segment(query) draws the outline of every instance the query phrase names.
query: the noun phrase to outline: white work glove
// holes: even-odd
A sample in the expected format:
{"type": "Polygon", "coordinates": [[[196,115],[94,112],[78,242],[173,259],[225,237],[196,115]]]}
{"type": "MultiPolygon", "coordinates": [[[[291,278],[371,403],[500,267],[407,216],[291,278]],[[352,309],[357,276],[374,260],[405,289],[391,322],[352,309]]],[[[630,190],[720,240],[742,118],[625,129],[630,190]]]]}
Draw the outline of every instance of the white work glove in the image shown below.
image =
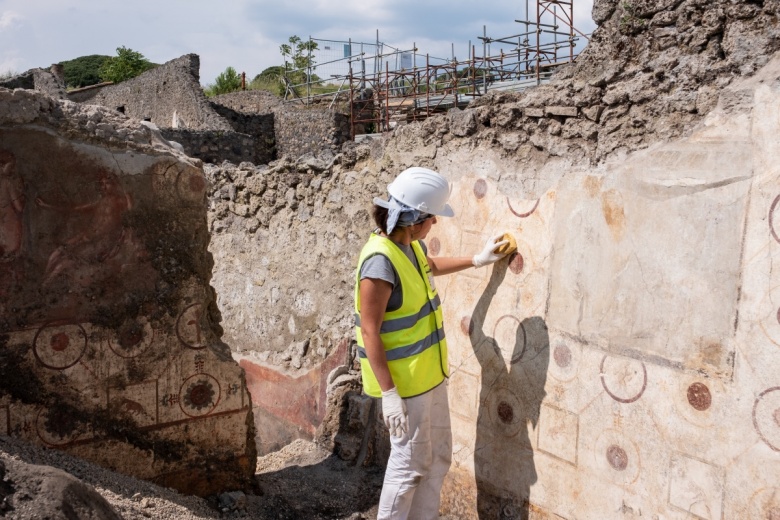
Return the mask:
{"type": "Polygon", "coordinates": [[[407,430],[407,413],[405,404],[394,386],[392,389],[382,392],[382,410],[385,424],[389,431],[391,436],[401,437],[407,430]]]}
{"type": "Polygon", "coordinates": [[[492,264],[504,257],[507,253],[495,253],[494,251],[498,248],[510,242],[506,240],[498,242],[502,237],[504,233],[499,234],[489,238],[486,242],[483,250],[472,258],[473,265],[477,268],[492,264]]]}

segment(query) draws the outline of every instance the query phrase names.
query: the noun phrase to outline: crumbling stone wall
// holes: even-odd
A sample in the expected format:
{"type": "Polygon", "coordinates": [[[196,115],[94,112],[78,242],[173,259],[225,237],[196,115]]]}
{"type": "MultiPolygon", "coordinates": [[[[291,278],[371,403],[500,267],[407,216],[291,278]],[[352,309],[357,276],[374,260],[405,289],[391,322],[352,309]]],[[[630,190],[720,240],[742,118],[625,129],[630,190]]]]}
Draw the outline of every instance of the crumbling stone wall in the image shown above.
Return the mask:
{"type": "Polygon", "coordinates": [[[265,454],[297,438],[312,438],[326,411],[327,375],[338,366],[347,365],[352,347],[352,302],[354,259],[352,254],[367,237],[373,226],[369,214],[371,198],[385,188],[386,181],[365,169],[355,170],[356,154],[341,154],[328,163],[313,158],[295,163],[284,159],[259,168],[248,163],[205,167],[212,188],[209,224],[213,237],[210,248],[215,259],[213,283],[224,318],[225,339],[246,371],[253,398],[260,451],[265,454]]]}
{"type": "Polygon", "coordinates": [[[587,47],[574,64],[569,65],[556,75],[555,81],[523,93],[495,92],[474,101],[450,127],[438,118],[409,133],[419,140],[414,148],[427,150],[422,155],[432,155],[431,149],[458,138],[466,138],[470,145],[494,145],[503,154],[515,156],[526,168],[536,168],[551,157],[574,163],[585,160],[595,164],[615,155],[643,148],[652,143],[681,136],[715,107],[722,89],[739,77],[750,75],[767,63],[779,46],[777,18],[780,8],[775,0],[757,3],[737,1],[700,2],[694,1],[656,2],[601,0],[594,3],[593,16],[599,27],[595,30],[587,47]]]}
{"type": "Polygon", "coordinates": [[[230,161],[236,163],[247,161],[258,164],[266,164],[272,157],[273,146],[269,149],[264,146],[266,139],[262,136],[258,137],[248,134],[230,131],[203,131],[184,129],[161,129],[161,133],[166,139],[181,144],[185,153],[189,156],[212,164],[230,161]]]}
{"type": "Polygon", "coordinates": [[[0,89],[0,368],[0,433],[68,452],[131,475],[148,479],[187,493],[205,495],[246,486],[254,472],[256,457],[251,409],[243,373],[220,338],[222,333],[213,289],[209,286],[212,264],[206,218],[206,181],[199,162],[179,154],[153,129],[102,107],[60,101],[29,91],[0,89]]]}
{"type": "Polygon", "coordinates": [[[65,99],[65,83],[63,74],[60,65],[55,64],[48,70],[38,68],[29,70],[17,76],[9,78],[0,82],[0,88],[15,89],[19,88],[33,90],[44,93],[52,97],[59,99],[65,99]]]}
{"type": "MultiPolygon", "coordinates": [[[[237,132],[254,136],[254,149],[251,154],[245,154],[242,159],[256,164],[267,164],[276,158],[274,126],[274,116],[272,112],[263,110],[262,101],[266,101],[269,97],[279,100],[274,95],[260,91],[247,91],[219,96],[212,101],[212,106],[216,112],[226,119],[237,132]],[[248,100],[255,101],[247,104],[248,100]]],[[[224,159],[236,163],[243,162],[240,157],[235,161],[223,155],[224,159]]]]}
{"type": "Polygon", "coordinates": [[[338,112],[320,109],[295,108],[293,104],[285,104],[283,108],[274,110],[275,117],[274,128],[277,156],[296,159],[304,155],[312,155],[326,159],[331,158],[337,154],[341,145],[351,139],[350,132],[349,116],[338,112]]]}
{"type": "Polygon", "coordinates": [[[99,91],[109,86],[113,85],[113,82],[104,82],[93,85],[91,85],[76,89],[71,90],[66,93],[68,100],[76,102],[83,103],[88,101],[97,95],[99,91]]]}
{"type": "Polygon", "coordinates": [[[121,107],[125,115],[139,120],[148,119],[160,128],[184,128],[194,130],[225,131],[232,130],[228,122],[214,111],[204,94],[199,83],[199,56],[195,54],[188,54],[147,71],[135,78],[97,90],[94,96],[85,101],[91,104],[97,104],[115,110],[121,107]]]}

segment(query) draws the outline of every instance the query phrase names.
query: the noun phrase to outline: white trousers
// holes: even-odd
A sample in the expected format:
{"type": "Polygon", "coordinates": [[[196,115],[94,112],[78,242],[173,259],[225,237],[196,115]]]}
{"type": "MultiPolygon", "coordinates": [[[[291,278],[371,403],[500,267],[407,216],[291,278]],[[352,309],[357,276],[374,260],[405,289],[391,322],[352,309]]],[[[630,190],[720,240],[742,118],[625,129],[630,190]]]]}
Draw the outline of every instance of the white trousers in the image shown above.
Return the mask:
{"type": "Polygon", "coordinates": [[[391,451],[388,462],[379,504],[377,520],[428,520],[437,519],[439,514],[440,496],[444,478],[450,467],[452,454],[452,442],[447,390],[447,381],[423,395],[404,399],[408,416],[408,432],[400,437],[391,437],[391,451]]]}

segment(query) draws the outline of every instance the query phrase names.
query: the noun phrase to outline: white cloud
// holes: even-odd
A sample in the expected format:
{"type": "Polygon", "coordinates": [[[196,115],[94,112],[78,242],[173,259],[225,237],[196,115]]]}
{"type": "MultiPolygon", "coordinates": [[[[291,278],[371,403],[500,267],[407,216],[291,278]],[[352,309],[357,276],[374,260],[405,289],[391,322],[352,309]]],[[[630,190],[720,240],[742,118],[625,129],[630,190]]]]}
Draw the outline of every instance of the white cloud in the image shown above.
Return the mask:
{"type": "Polygon", "coordinates": [[[18,13],[11,11],[7,11],[0,13],[0,29],[5,30],[10,28],[20,21],[23,20],[23,16],[18,13]]]}
{"type": "MultiPolygon", "coordinates": [[[[469,40],[481,52],[479,39],[484,24],[490,36],[508,35],[520,30],[514,20],[525,16],[524,3],[513,0],[495,0],[480,3],[462,0],[339,0],[336,6],[331,0],[311,0],[307,2],[280,2],[276,0],[227,0],[217,4],[210,0],[134,0],[130,3],[120,0],[0,0],[0,62],[19,71],[91,54],[114,54],[116,48],[123,45],[144,54],[151,61],[162,63],[188,53],[201,55],[201,83],[209,83],[229,65],[251,77],[268,67],[280,63],[279,45],[292,35],[338,40],[375,41],[377,29],[381,41],[404,49],[416,42],[420,53],[449,58],[454,43],[457,58],[466,58],[469,40]],[[26,38],[19,38],[18,29],[23,23],[26,38]]],[[[575,26],[584,32],[590,32],[592,0],[575,0],[575,26]]]]}

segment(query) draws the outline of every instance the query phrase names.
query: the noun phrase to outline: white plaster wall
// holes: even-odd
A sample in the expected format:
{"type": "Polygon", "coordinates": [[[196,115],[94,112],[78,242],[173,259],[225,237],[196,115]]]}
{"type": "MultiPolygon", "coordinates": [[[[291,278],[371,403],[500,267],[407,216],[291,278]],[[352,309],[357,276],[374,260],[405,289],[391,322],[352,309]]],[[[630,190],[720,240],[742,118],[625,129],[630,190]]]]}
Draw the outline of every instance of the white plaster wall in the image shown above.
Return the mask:
{"type": "Polygon", "coordinates": [[[458,215],[437,225],[427,239],[433,255],[465,254],[477,251],[488,235],[505,230],[516,236],[520,254],[507,265],[468,271],[436,280],[443,298],[451,356],[450,402],[453,421],[454,459],[443,502],[446,511],[475,516],[478,500],[493,495],[509,518],[525,507],[537,515],[573,519],[640,518],[663,519],[780,519],[780,141],[780,68],[776,59],[755,77],[722,92],[720,106],[686,138],[657,145],[593,168],[549,163],[526,180],[509,159],[488,150],[445,147],[435,157],[435,167],[454,181],[451,202],[458,215]]]}

